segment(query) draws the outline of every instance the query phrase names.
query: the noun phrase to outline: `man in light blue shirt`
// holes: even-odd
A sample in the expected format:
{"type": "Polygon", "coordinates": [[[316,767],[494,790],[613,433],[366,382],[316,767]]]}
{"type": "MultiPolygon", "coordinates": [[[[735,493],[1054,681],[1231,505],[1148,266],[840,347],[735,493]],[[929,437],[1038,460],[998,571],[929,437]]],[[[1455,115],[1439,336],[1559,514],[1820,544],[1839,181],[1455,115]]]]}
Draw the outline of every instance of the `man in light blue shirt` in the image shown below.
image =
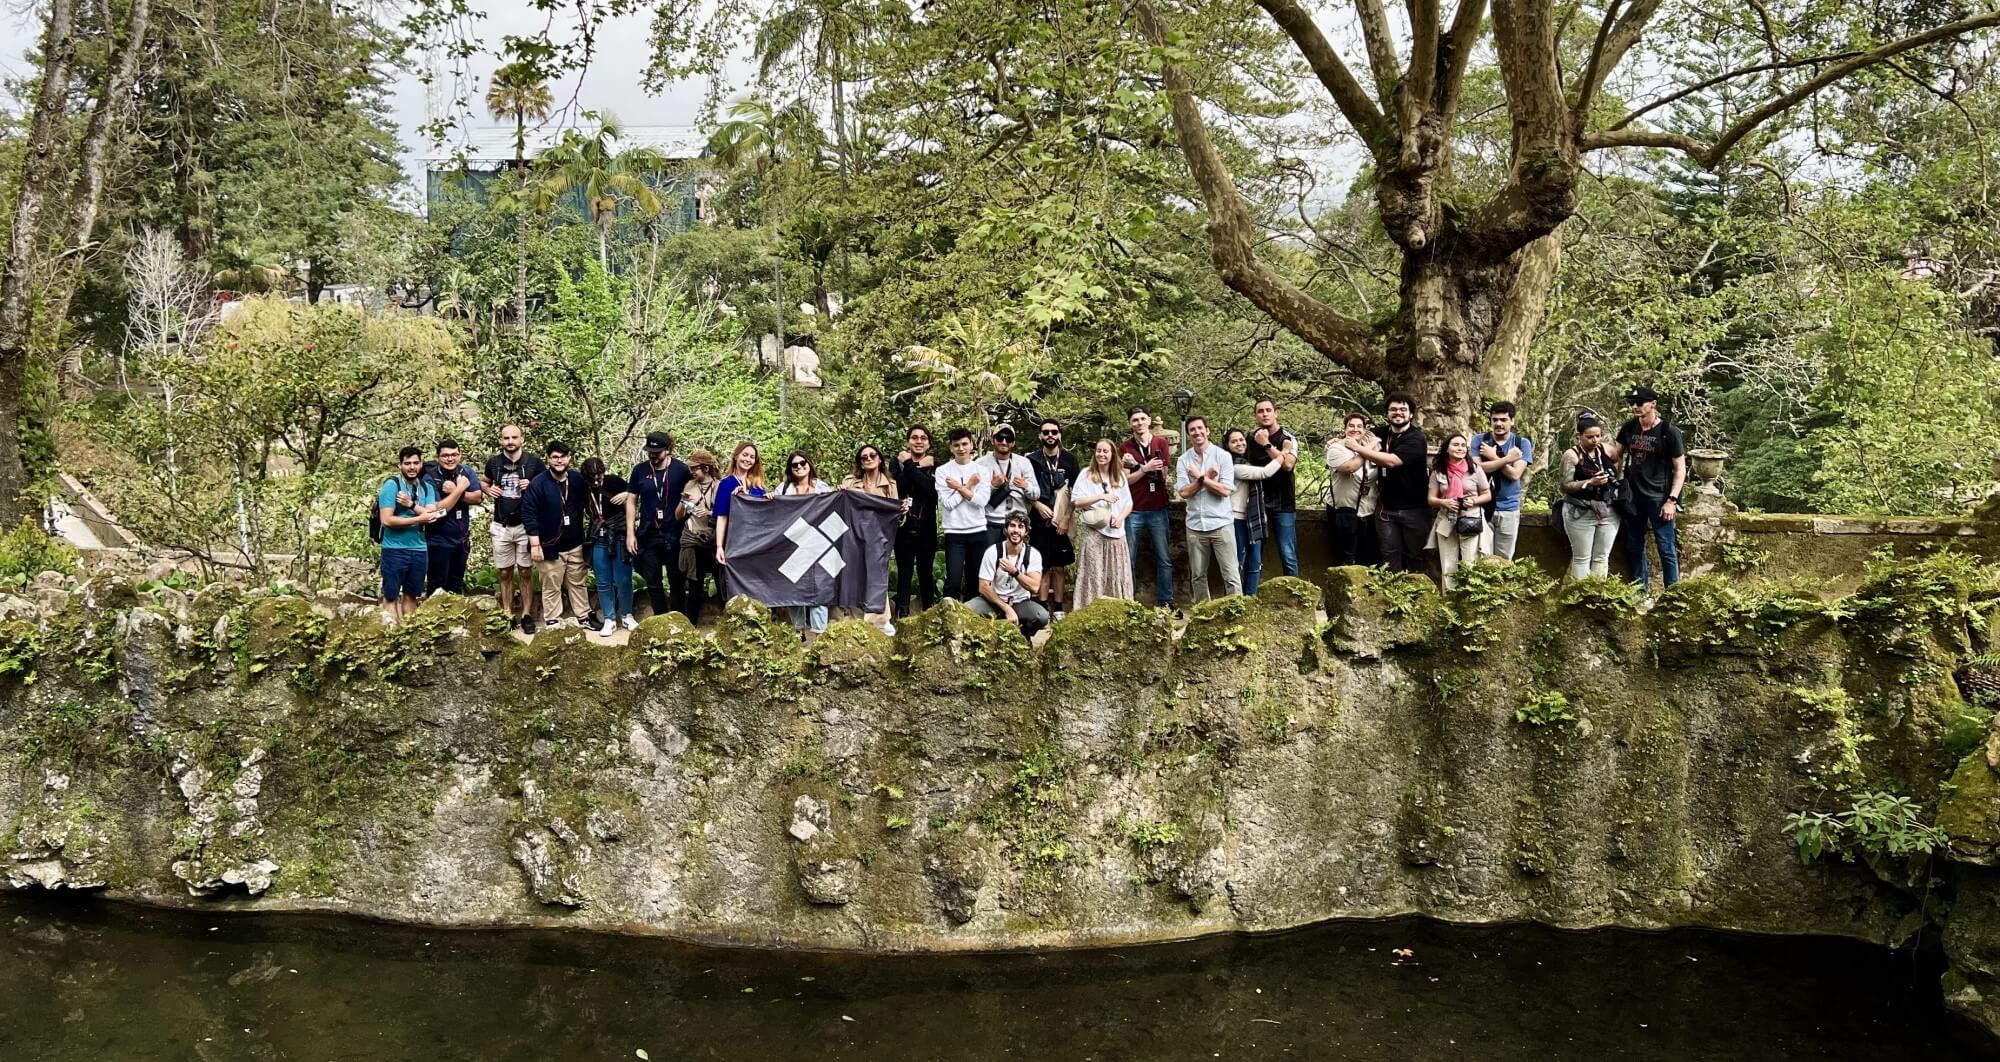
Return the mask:
{"type": "Polygon", "coordinates": [[[1535,458],[1532,441],[1512,431],[1518,410],[1513,402],[1499,401],[1489,408],[1490,431],[1480,433],[1472,439],[1472,457],[1493,481],[1494,497],[1489,512],[1493,555],[1512,561],[1517,544],[1524,476],[1535,458]]]}
{"type": "Polygon", "coordinates": [[[1236,484],[1232,457],[1221,448],[1210,445],[1210,432],[1204,417],[1195,416],[1186,423],[1189,447],[1176,464],[1175,492],[1185,502],[1189,560],[1193,599],[1197,603],[1210,599],[1207,575],[1211,564],[1220,572],[1227,596],[1243,592],[1235,556],[1234,513],[1230,497],[1236,484]]]}
{"type": "Polygon", "coordinates": [[[427,562],[426,528],[446,515],[439,507],[435,481],[422,476],[423,452],[416,446],[407,446],[401,449],[398,475],[385,480],[377,491],[377,503],[381,560],[383,609],[386,617],[393,622],[414,612],[424,591],[427,562]]]}

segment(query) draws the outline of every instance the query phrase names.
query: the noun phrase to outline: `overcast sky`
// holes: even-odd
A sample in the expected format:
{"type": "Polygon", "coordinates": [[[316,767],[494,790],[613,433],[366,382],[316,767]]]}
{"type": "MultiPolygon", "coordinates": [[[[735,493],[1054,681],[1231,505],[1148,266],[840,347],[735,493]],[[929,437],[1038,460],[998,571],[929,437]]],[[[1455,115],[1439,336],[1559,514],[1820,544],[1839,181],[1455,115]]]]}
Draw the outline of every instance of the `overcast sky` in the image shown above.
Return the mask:
{"type": "MultiPolygon", "coordinates": [[[[553,88],[558,108],[568,108],[567,119],[576,123],[575,111],[607,109],[628,126],[693,124],[706,86],[698,83],[681,85],[660,96],[649,95],[641,85],[648,54],[649,14],[612,19],[597,36],[598,50],[580,88],[574,76],[553,88]]],[[[421,165],[416,160],[434,152],[418,129],[427,117],[426,90],[418,79],[424,59],[417,55],[407,69],[399,70],[392,84],[390,109],[409,172],[413,177],[421,165]]],[[[0,78],[15,80],[28,78],[34,70],[27,53],[40,39],[43,5],[35,0],[0,0],[0,65],[0,78]]],[[[524,0],[486,0],[478,5],[488,13],[479,28],[483,37],[496,43],[506,34],[525,35],[537,31],[548,16],[535,10],[524,0]]],[[[479,80],[465,91],[475,107],[475,123],[490,124],[479,106],[487,76],[499,60],[474,61],[471,71],[479,80]]],[[[20,102],[8,99],[5,105],[18,111],[20,102]]]]}

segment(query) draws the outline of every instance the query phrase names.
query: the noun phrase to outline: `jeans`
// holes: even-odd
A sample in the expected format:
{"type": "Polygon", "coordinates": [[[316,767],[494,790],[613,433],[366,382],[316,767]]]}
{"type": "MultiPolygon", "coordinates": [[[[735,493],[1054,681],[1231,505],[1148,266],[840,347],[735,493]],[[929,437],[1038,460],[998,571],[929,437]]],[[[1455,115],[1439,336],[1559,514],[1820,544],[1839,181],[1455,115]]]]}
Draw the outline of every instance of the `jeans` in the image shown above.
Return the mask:
{"type": "Polygon", "coordinates": [[[1624,521],[1623,526],[1631,568],[1631,580],[1645,593],[1650,575],[1646,550],[1646,530],[1650,529],[1659,554],[1664,585],[1670,587],[1679,582],[1676,523],[1659,519],[1665,498],[1656,499],[1636,495],[1634,499],[1641,511],[1641,518],[1624,521]]]}
{"type": "Polygon", "coordinates": [[[1427,509],[1406,509],[1402,510],[1380,509],[1377,513],[1379,539],[1383,565],[1391,571],[1421,571],[1423,567],[1422,553],[1433,518],[1427,509]]]}
{"type": "Polygon", "coordinates": [[[452,545],[433,542],[427,545],[427,568],[426,579],[428,592],[434,593],[440,590],[461,595],[466,594],[465,577],[470,550],[469,540],[452,545]]]}
{"type": "Polygon", "coordinates": [[[1355,507],[1329,507],[1326,511],[1326,533],[1331,564],[1335,566],[1361,565],[1370,566],[1380,562],[1381,557],[1377,542],[1377,516],[1372,513],[1364,518],[1355,507]]]}
{"type": "Polygon", "coordinates": [[[897,583],[893,612],[899,617],[910,615],[913,594],[926,609],[936,605],[939,596],[934,572],[935,556],[938,550],[937,530],[934,523],[927,522],[919,526],[903,525],[895,540],[894,549],[897,583]]]}
{"type": "Polygon", "coordinates": [[[1140,581],[1139,561],[1142,543],[1151,547],[1155,559],[1155,584],[1156,604],[1170,607],[1173,603],[1173,581],[1172,564],[1168,546],[1170,512],[1166,510],[1149,511],[1134,511],[1126,518],[1125,525],[1130,550],[1135,590],[1140,581]]]}
{"type": "Polygon", "coordinates": [[[946,533],[944,547],[946,562],[946,592],[957,596],[959,600],[969,602],[979,598],[978,585],[978,571],[986,545],[986,534],[983,529],[978,531],[946,533]]]}
{"type": "Polygon", "coordinates": [[[600,616],[607,621],[615,621],[633,613],[632,555],[626,550],[626,540],[615,535],[609,535],[596,541],[591,547],[592,568],[596,579],[600,616]]]}
{"type": "Polygon", "coordinates": [[[1266,512],[1272,535],[1278,549],[1280,562],[1285,575],[1296,577],[1299,573],[1297,542],[1297,515],[1295,511],[1285,512],[1266,512]]]}
{"type": "Polygon", "coordinates": [[[1250,541],[1247,520],[1237,519],[1235,525],[1237,564],[1244,593],[1254,595],[1260,583],[1263,541],[1250,541]]]}
{"type": "MultiPolygon", "coordinates": [[[[1050,622],[1050,614],[1043,605],[1030,598],[1013,604],[1019,627],[1025,637],[1030,639],[1050,622]]],[[[971,602],[971,609],[975,614],[989,618],[1002,618],[1004,613],[981,595],[971,602]]]]}
{"type": "Polygon", "coordinates": [[[680,548],[683,557],[693,557],[693,574],[691,579],[684,572],[681,577],[686,590],[686,601],[682,611],[691,623],[698,623],[708,598],[707,583],[712,576],[715,580],[720,595],[723,578],[715,561],[714,543],[710,541],[706,543],[683,543],[680,548]]]}
{"type": "Polygon", "coordinates": [[[828,625],[828,607],[823,605],[789,606],[787,610],[791,621],[795,628],[803,630],[809,629],[816,634],[825,632],[828,625]]]}
{"type": "Polygon", "coordinates": [[[1514,557],[1518,540],[1521,512],[1517,509],[1510,511],[1495,511],[1491,513],[1488,521],[1492,532],[1492,555],[1511,561],[1514,557]]]}
{"type": "Polygon", "coordinates": [[[1563,526],[1572,550],[1569,572],[1571,579],[1581,579],[1591,575],[1607,576],[1610,554],[1619,534],[1620,517],[1616,509],[1608,507],[1604,516],[1597,516],[1591,507],[1565,503],[1563,511],[1563,526]]]}
{"type": "Polygon", "coordinates": [[[1186,532],[1192,595],[1192,600],[1197,603],[1211,599],[1208,575],[1211,562],[1217,570],[1223,584],[1223,596],[1234,596],[1244,592],[1236,565],[1234,533],[1229,527],[1208,531],[1198,531],[1191,528],[1186,532]]]}
{"type": "Polygon", "coordinates": [[[660,533],[639,541],[639,551],[634,555],[632,567],[646,583],[648,599],[654,615],[663,615],[670,611],[678,611],[688,615],[687,580],[677,562],[679,542],[660,533]]]}

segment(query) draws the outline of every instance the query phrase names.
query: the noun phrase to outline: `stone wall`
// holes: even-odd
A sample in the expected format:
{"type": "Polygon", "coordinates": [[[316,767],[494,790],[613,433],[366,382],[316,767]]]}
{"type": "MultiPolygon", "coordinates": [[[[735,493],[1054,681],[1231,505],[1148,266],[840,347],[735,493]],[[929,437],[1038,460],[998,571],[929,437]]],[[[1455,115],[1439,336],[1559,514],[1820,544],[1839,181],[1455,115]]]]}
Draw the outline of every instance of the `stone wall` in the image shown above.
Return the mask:
{"type": "Polygon", "coordinates": [[[1104,600],[1059,622],[1042,648],[951,603],[902,624],[894,639],[860,623],[840,623],[808,650],[755,603],[737,600],[711,635],[664,616],[614,648],[559,629],[521,645],[487,603],[439,597],[394,631],[361,608],[215,586],[193,596],[100,580],[40,603],[0,601],[0,877],[17,889],[87,888],[145,903],[251,910],[331,910],[433,925],[550,925],[754,944],[890,951],[1082,946],[1417,912],[1454,920],[1835,933],[1892,943],[1939,922],[1957,963],[1948,986],[1958,1007],[1993,1023],[2000,1013],[2000,876],[1986,866],[2000,842],[2000,740],[1988,746],[1982,653],[2000,589],[1995,570],[1949,555],[1885,570],[1843,599],[1757,582],[1695,578],[1638,615],[1629,587],[1599,579],[1557,588],[1532,564],[1482,566],[1448,598],[1424,580],[1346,568],[1196,607],[1184,632],[1157,609],[1104,600]],[[1827,852],[1802,861],[1791,814],[1818,811],[1827,852]],[[1838,824],[1864,804],[1884,827],[1862,838],[1838,824]],[[1884,818],[1878,796],[1911,801],[1884,818]]]}
{"type": "MultiPolygon", "coordinates": [[[[1827,594],[1846,593],[1859,585],[1867,560],[1884,549],[1899,557],[1916,557],[1946,546],[1992,560],[2000,560],[2000,512],[1986,510],[1965,517],[1846,517],[1805,514],[1756,514],[1731,511],[1683,514],[1679,539],[1684,576],[1718,574],[1731,577],[1780,575],[1814,582],[1827,594]]],[[[1570,547],[1564,533],[1548,513],[1523,514],[1516,559],[1531,560],[1551,575],[1561,576],[1569,569],[1570,547]]],[[[1334,559],[1324,510],[1310,509],[1299,512],[1300,571],[1308,573],[1324,570],[1334,559]]],[[[1172,540],[1178,600],[1192,600],[1188,589],[1184,525],[1177,510],[1172,540]]],[[[1153,600],[1150,553],[1135,587],[1143,600],[1153,600]]],[[[1267,577],[1282,574],[1274,544],[1266,543],[1263,571],[1267,577]]],[[[1613,553],[1612,572],[1618,575],[1629,570],[1622,543],[1613,553]]],[[[1427,553],[1428,570],[1436,576],[1436,553],[1427,553]]],[[[1661,588],[1657,563],[1652,576],[1655,591],[1661,588]]]]}

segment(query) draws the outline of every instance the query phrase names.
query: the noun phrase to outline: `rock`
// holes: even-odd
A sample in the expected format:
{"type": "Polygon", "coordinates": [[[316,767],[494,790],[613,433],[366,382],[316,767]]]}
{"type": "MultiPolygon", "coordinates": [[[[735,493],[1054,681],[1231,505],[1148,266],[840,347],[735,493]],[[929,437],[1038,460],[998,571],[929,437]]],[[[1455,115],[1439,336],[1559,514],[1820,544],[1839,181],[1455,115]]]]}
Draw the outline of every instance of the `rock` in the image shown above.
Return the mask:
{"type": "Polygon", "coordinates": [[[272,882],[272,876],[280,869],[279,865],[268,860],[259,860],[254,862],[231,868],[221,874],[220,879],[225,885],[242,887],[251,895],[260,895],[269,889],[272,882]]]}
{"type": "Polygon", "coordinates": [[[106,884],[102,879],[72,876],[70,867],[61,859],[45,859],[12,864],[4,869],[6,881],[13,889],[100,889],[106,884]]]}
{"type": "Polygon", "coordinates": [[[576,864],[559,841],[545,829],[530,828],[517,832],[511,853],[527,878],[530,892],[539,903],[574,908],[584,907],[585,899],[576,864]]]}
{"type": "Polygon", "coordinates": [[[844,905],[852,901],[858,890],[862,868],[858,860],[850,857],[830,860],[813,860],[801,862],[797,868],[799,881],[807,896],[813,903],[823,905],[844,905]]]}
{"type": "Polygon", "coordinates": [[[1996,771],[2000,771],[2000,712],[1996,712],[1989,723],[1989,728],[1984,747],[1986,761],[1989,768],[1996,771]]]}
{"type": "Polygon", "coordinates": [[[827,805],[807,794],[800,794],[793,803],[793,818],[787,832],[796,840],[802,842],[811,841],[822,832],[830,830],[830,814],[827,805]]]}
{"type": "Polygon", "coordinates": [[[70,582],[70,577],[58,571],[50,570],[43,570],[34,577],[33,584],[37,589],[49,590],[54,589],[58,590],[66,588],[70,582]]]}

